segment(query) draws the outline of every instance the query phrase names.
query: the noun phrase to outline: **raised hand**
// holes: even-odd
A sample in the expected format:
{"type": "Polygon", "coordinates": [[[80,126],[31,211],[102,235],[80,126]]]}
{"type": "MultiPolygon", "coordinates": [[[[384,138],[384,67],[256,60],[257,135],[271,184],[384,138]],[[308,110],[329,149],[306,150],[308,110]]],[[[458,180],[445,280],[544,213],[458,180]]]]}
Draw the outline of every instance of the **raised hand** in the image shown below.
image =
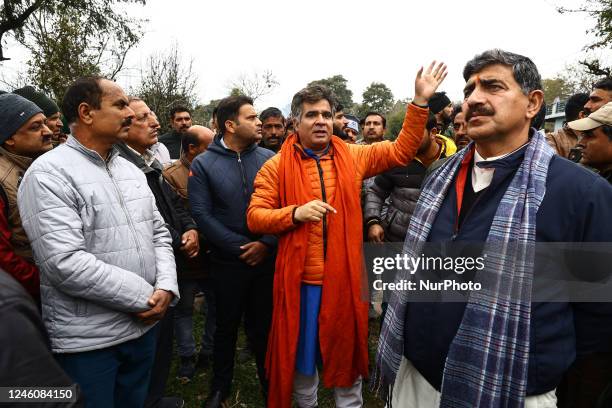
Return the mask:
{"type": "Polygon", "coordinates": [[[441,62],[436,64],[436,60],[432,62],[426,70],[422,67],[418,70],[415,82],[415,95],[413,102],[418,105],[426,105],[431,97],[445,78],[447,74],[447,66],[441,62]]]}

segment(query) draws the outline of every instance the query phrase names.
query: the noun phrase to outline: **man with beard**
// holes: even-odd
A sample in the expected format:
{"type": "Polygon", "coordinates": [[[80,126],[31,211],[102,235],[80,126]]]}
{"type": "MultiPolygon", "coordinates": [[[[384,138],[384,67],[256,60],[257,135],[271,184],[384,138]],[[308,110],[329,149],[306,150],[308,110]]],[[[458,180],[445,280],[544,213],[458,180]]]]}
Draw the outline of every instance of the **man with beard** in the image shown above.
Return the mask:
{"type": "Polygon", "coordinates": [[[167,148],[170,154],[171,160],[176,160],[180,158],[181,146],[181,135],[188,130],[188,128],[192,126],[191,112],[187,107],[181,106],[177,106],[171,109],[170,114],[171,124],[172,130],[159,137],[159,142],[164,144],[167,148]]]}
{"type": "Polygon", "coordinates": [[[285,130],[285,120],[280,109],[273,107],[269,107],[260,114],[259,118],[262,123],[262,139],[259,145],[272,151],[275,153],[279,151],[284,140],[285,130]]]}
{"type": "Polygon", "coordinates": [[[603,78],[594,84],[592,92],[590,93],[588,102],[584,106],[584,113],[587,117],[589,115],[612,100],[612,78],[603,78]]]}
{"type": "Polygon", "coordinates": [[[446,92],[437,92],[432,98],[430,102],[430,106],[431,112],[435,115],[437,122],[438,135],[450,135],[450,131],[449,126],[451,123],[451,117],[453,112],[453,108],[452,103],[446,94],[446,92]]]}
{"type": "MultiPolygon", "coordinates": [[[[179,197],[166,182],[162,176],[163,167],[149,149],[158,141],[159,122],[144,101],[138,98],[131,97],[129,101],[129,106],[134,113],[134,119],[129,129],[127,138],[116,145],[121,157],[132,163],[143,172],[147,180],[147,184],[153,194],[157,208],[165,222],[172,238],[172,245],[177,266],[177,276],[179,283],[179,290],[183,271],[189,258],[195,258],[199,252],[199,240],[196,226],[179,197]]],[[[170,307],[159,325],[155,360],[152,372],[148,397],[145,407],[172,407],[181,406],[181,399],[171,397],[163,398],[166,381],[170,368],[172,353],[174,318],[174,307],[170,307]]]]}
{"type": "Polygon", "coordinates": [[[62,105],[63,113],[71,128],[71,135],[65,143],[35,160],[26,173],[18,190],[18,204],[24,228],[31,243],[35,259],[40,270],[42,313],[56,359],[69,376],[80,385],[88,407],[142,407],[147,394],[156,345],[156,323],[161,320],[170,304],[179,298],[175,262],[171,245],[172,239],[155,203],[154,197],[142,172],[119,155],[113,145],[127,137],[134,114],[122,89],[113,81],[98,77],[78,78],[66,91],[62,105]]]}
{"type": "Polygon", "coordinates": [[[456,148],[449,139],[442,139],[437,136],[437,122],[434,115],[430,114],[424,130],[424,135],[416,156],[407,166],[397,167],[387,171],[375,177],[373,183],[367,188],[364,209],[364,221],[367,227],[367,238],[369,242],[403,242],[409,222],[418,200],[421,184],[425,177],[427,168],[435,161],[445,159],[456,152],[456,148]],[[383,211],[387,197],[391,197],[387,210],[383,211]]]}
{"type": "Polygon", "coordinates": [[[384,137],[386,130],[386,118],[381,114],[377,112],[368,112],[362,120],[361,122],[363,137],[363,141],[365,144],[369,144],[382,141],[384,137]]]}
{"type": "Polygon", "coordinates": [[[19,281],[32,297],[38,302],[40,301],[39,272],[35,264],[30,243],[23,227],[17,203],[17,191],[22,178],[34,159],[52,149],[51,139],[52,134],[45,124],[46,119],[40,107],[20,96],[8,93],[0,95],[0,202],[0,267],[19,281]]]}
{"type": "MultiPolygon", "coordinates": [[[[534,256],[535,242],[612,242],[612,230],[600,226],[612,224],[612,187],[600,177],[555,154],[541,133],[531,127],[532,120],[540,112],[544,97],[540,76],[534,62],[527,57],[501,50],[488,50],[470,60],[462,71],[465,80],[463,110],[466,116],[468,134],[474,143],[451,157],[426,180],[407,232],[404,246],[405,256],[420,256],[426,242],[444,246],[454,243],[484,243],[484,266],[475,277],[482,287],[467,293],[464,302],[411,302],[409,293],[392,293],[379,341],[375,375],[382,389],[392,393],[389,397],[394,407],[523,407],[556,408],[555,389],[576,356],[576,331],[583,329],[592,342],[589,346],[609,345],[611,327],[605,315],[590,314],[592,325],[582,326],[572,310],[573,304],[561,301],[538,303],[532,297],[535,274],[559,269],[563,260],[534,256]]],[[[406,273],[400,271],[395,279],[407,279],[406,273]]],[[[428,271],[408,271],[417,276],[428,271]]]]}
{"type": "Polygon", "coordinates": [[[349,137],[344,130],[348,124],[348,120],[345,115],[343,105],[339,103],[335,107],[335,112],[333,120],[333,135],[335,135],[346,141],[349,137]]]}
{"type": "Polygon", "coordinates": [[[66,137],[62,132],[63,125],[59,108],[55,102],[43,93],[35,90],[32,86],[26,86],[22,88],[14,90],[13,93],[21,96],[29,100],[35,104],[41,109],[46,118],[46,125],[52,133],[52,143],[54,147],[66,141],[66,137]]]}
{"type": "Polygon", "coordinates": [[[272,310],[272,285],[274,266],[274,254],[277,240],[275,236],[253,233],[247,228],[246,213],[253,190],[253,182],[259,169],[275,153],[257,145],[261,138],[261,123],[254,108],[252,99],[245,96],[232,96],[219,101],[217,115],[219,132],[205,154],[199,155],[192,163],[188,185],[189,199],[193,216],[211,247],[211,271],[216,303],[216,326],[213,355],[213,375],[210,394],[205,404],[206,408],[219,408],[230,394],[233,379],[234,359],[238,329],[244,316],[245,327],[249,343],[255,356],[258,375],[265,399],[267,392],[267,384],[264,367],[268,334],[272,310]]]}

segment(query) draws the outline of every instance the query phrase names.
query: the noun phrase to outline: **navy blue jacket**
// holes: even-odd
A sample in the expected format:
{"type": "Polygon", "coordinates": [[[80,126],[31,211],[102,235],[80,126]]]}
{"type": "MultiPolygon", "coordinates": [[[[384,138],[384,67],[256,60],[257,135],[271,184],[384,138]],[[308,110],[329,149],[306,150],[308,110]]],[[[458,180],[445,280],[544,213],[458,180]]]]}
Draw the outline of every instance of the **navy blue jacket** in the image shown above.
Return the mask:
{"type": "Polygon", "coordinates": [[[273,251],[277,244],[277,237],[270,235],[261,236],[253,234],[247,228],[246,213],[254,187],[254,179],[260,168],[275,153],[254,144],[239,154],[222,146],[219,134],[206,151],[193,160],[188,183],[188,191],[192,214],[200,230],[211,245],[213,257],[229,261],[234,260],[240,262],[238,258],[243,252],[239,247],[247,243],[258,240],[270,246],[273,251]]]}
{"type": "MultiPolygon", "coordinates": [[[[612,187],[601,177],[559,156],[554,156],[550,163],[546,184],[546,192],[536,217],[536,242],[612,242],[612,187]]],[[[591,348],[583,352],[601,351],[610,346],[612,339],[612,328],[609,311],[595,318],[588,308],[599,308],[598,304],[586,305],[582,312],[584,320],[582,327],[574,319],[574,304],[556,303],[532,303],[530,334],[530,348],[527,395],[538,395],[554,389],[559,383],[563,374],[575,359],[577,335],[579,340],[578,349],[591,348]]],[[[460,325],[466,303],[410,303],[405,318],[405,333],[404,354],[436,389],[440,390],[444,365],[450,345],[460,325]]],[[[459,241],[480,242],[486,241],[493,218],[501,199],[523,159],[526,147],[512,154],[494,162],[495,172],[490,186],[485,189],[464,218],[455,240],[459,241]]],[[[442,205],[428,238],[429,242],[452,242],[457,214],[455,184],[454,180],[442,205]]],[[[535,264],[535,271],[551,266],[535,264]]],[[[469,178],[465,186],[472,185],[469,178]]],[[[609,309],[610,305],[601,306],[609,309]]]]}

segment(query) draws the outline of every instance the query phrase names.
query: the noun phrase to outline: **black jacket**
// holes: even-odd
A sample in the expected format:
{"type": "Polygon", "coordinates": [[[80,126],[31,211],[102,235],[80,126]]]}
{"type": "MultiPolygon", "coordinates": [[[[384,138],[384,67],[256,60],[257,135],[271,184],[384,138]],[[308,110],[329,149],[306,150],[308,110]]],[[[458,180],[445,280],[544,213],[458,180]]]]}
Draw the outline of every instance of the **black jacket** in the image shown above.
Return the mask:
{"type": "Polygon", "coordinates": [[[403,242],[405,238],[407,229],[418,200],[421,186],[426,170],[425,166],[417,160],[413,160],[407,166],[394,168],[376,176],[373,183],[366,190],[363,219],[367,223],[375,222],[383,226],[385,233],[385,240],[391,242],[403,242]],[[382,215],[383,206],[390,195],[390,199],[386,214],[382,215]]]}
{"type": "MultiPolygon", "coordinates": [[[[610,350],[612,342],[612,312],[609,304],[575,304],[560,302],[533,302],[531,311],[529,363],[527,385],[527,395],[538,395],[554,389],[559,383],[563,374],[573,362],[576,353],[587,353],[610,350]]],[[[536,242],[612,242],[611,229],[601,227],[612,225],[612,211],[609,206],[612,201],[612,189],[604,180],[593,173],[555,154],[550,163],[546,183],[546,192],[536,217],[536,242]]],[[[415,303],[408,304],[405,320],[404,354],[433,387],[439,390],[442,382],[442,375],[449,348],[462,321],[466,303],[415,303]]],[[[455,231],[457,208],[454,180],[449,189],[431,229],[427,242],[449,242],[454,240],[468,242],[484,242],[500,201],[523,159],[526,148],[496,161],[494,177],[489,187],[485,189],[464,217],[459,229],[455,231]]],[[[556,265],[544,263],[537,258],[534,273],[552,268],[556,265]]],[[[470,170],[465,188],[471,188],[470,170]]]]}
{"type": "Polygon", "coordinates": [[[116,146],[121,156],[135,165],[146,175],[148,185],[154,195],[157,207],[172,237],[172,246],[174,250],[177,264],[177,272],[181,273],[185,266],[186,257],[179,250],[182,245],[181,241],[183,233],[189,230],[197,229],[197,226],[186,209],[185,209],[180,197],[170,186],[165,180],[162,175],[163,166],[155,159],[150,166],[145,163],[144,159],[133,151],[124,143],[118,143],[116,146]]]}
{"type": "MultiPolygon", "coordinates": [[[[73,382],[56,361],[51,352],[46,332],[34,302],[18,282],[1,269],[0,272],[0,385],[4,387],[70,387],[73,382]]],[[[72,402],[44,403],[44,407],[80,407],[84,405],[77,386],[78,401],[72,402]]],[[[26,403],[24,406],[35,406],[26,403]]]]}
{"type": "Polygon", "coordinates": [[[251,241],[260,240],[275,250],[277,243],[277,237],[270,235],[262,235],[252,234],[247,228],[246,213],[253,192],[255,176],[263,165],[274,153],[255,144],[239,154],[221,145],[221,136],[217,135],[206,152],[196,157],[192,163],[188,186],[189,200],[193,217],[207,240],[211,244],[213,257],[236,262],[243,251],[239,247],[251,241]]]}
{"type": "Polygon", "coordinates": [[[176,132],[175,130],[171,130],[171,131],[164,134],[159,137],[159,142],[164,144],[167,148],[169,152],[171,160],[177,160],[180,158],[181,148],[181,141],[182,137],[180,133],[176,132]]]}

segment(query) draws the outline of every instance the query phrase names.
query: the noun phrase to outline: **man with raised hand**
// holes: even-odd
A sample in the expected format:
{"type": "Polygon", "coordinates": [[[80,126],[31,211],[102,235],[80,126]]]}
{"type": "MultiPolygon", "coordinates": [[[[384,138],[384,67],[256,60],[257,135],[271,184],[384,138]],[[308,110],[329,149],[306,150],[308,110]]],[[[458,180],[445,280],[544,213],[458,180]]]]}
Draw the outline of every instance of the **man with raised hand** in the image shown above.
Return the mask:
{"type": "Polygon", "coordinates": [[[291,109],[297,131],[286,140],[279,154],[264,164],[255,181],[255,188],[247,214],[248,227],[255,233],[280,235],[274,282],[274,307],[266,367],[270,383],[268,408],[290,407],[292,393],[299,407],[316,407],[319,378],[316,365],[322,358],[324,384],[333,389],[337,407],[362,407],[362,379],[368,376],[368,302],[362,298],[362,229],[360,195],[362,180],[396,166],[404,165],[413,159],[420,144],[428,114],[427,102],[447,74],[445,65],[432,63],[426,70],[420,69],[416,77],[414,100],[408,107],[402,130],[395,142],[385,141],[368,145],[347,144],[332,134],[336,104],[333,94],[327,87],[316,85],[305,88],[294,96],[291,109]]]}

